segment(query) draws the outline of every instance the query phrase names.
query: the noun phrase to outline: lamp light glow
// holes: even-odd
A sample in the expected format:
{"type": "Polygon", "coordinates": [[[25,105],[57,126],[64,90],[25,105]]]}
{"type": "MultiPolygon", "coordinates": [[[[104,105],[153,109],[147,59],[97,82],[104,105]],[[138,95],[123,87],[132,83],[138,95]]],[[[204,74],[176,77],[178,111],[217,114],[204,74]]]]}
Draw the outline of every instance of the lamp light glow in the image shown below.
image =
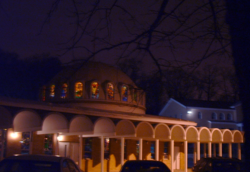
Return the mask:
{"type": "Polygon", "coordinates": [[[60,134],[57,138],[58,141],[62,141],[63,140],[63,136],[61,135],[60,134]]]}
{"type": "Polygon", "coordinates": [[[193,112],[191,111],[187,111],[188,114],[191,114],[193,112]]]}
{"type": "Polygon", "coordinates": [[[9,135],[14,139],[18,137],[18,133],[16,132],[14,132],[9,135]]]}

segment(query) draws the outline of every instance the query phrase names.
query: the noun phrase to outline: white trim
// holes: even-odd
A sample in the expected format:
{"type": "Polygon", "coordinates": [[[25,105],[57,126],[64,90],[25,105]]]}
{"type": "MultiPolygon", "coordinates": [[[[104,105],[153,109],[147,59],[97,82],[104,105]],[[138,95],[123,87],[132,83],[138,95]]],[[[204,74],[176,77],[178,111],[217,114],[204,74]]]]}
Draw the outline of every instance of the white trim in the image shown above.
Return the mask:
{"type": "Polygon", "coordinates": [[[48,134],[61,133],[68,133],[68,129],[60,129],[58,130],[51,130],[49,131],[45,130],[47,131],[40,130],[42,131],[37,131],[38,136],[40,134],[48,134]]]}
{"type": "Polygon", "coordinates": [[[219,124],[217,123],[222,124],[234,124],[238,126],[238,125],[242,125],[242,123],[231,122],[217,121],[212,121],[208,120],[209,123],[215,123],[219,124]]]}
{"type": "Polygon", "coordinates": [[[217,110],[230,111],[237,111],[234,109],[229,109],[215,108],[211,108],[199,107],[187,106],[187,108],[196,109],[200,109],[213,110],[217,110]]]}

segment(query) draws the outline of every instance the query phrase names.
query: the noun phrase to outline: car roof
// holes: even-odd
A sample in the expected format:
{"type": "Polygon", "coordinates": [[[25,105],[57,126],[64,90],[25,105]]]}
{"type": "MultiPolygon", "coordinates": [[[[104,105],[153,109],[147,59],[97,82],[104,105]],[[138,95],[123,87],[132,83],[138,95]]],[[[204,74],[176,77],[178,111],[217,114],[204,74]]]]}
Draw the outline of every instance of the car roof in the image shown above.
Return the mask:
{"type": "Polygon", "coordinates": [[[4,159],[17,160],[26,160],[41,161],[59,162],[63,159],[67,159],[64,157],[63,157],[52,155],[16,155],[9,157],[8,157],[4,159]]]}
{"type": "Polygon", "coordinates": [[[215,161],[219,160],[222,161],[233,161],[240,162],[242,161],[236,158],[232,158],[220,157],[209,157],[205,158],[200,158],[204,160],[215,161]]]}

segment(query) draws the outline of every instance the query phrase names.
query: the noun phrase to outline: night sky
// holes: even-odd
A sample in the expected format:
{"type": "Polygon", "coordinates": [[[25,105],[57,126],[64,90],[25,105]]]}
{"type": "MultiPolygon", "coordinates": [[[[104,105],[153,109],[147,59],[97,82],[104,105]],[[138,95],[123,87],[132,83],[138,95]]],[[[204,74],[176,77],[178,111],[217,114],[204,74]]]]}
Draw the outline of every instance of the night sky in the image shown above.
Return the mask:
{"type": "MultiPolygon", "coordinates": [[[[49,10],[50,10],[53,0],[41,0],[37,1],[31,0],[1,0],[0,5],[0,25],[1,30],[0,35],[0,48],[5,51],[17,53],[22,58],[29,57],[36,54],[49,53],[53,56],[57,56],[62,55],[67,45],[63,44],[68,40],[73,29],[72,24],[72,20],[68,19],[64,10],[68,10],[66,1],[62,1],[59,7],[53,15],[49,23],[43,25],[49,10]]],[[[133,12],[135,12],[143,16],[141,23],[149,23],[155,18],[151,16],[146,17],[142,15],[148,9],[143,7],[143,3],[128,1],[123,1],[121,5],[123,5],[133,12]]],[[[179,49],[176,53],[179,59],[191,59],[196,57],[203,53],[203,49],[200,43],[198,42],[195,49],[179,49]]],[[[113,25],[113,40],[119,41],[125,35],[122,30],[124,26],[119,25],[114,22],[113,25]]],[[[170,51],[166,48],[164,49],[155,49],[159,58],[164,57],[175,61],[176,56],[171,55],[170,51]]],[[[109,59],[116,56],[117,51],[109,51],[95,58],[101,59],[104,61],[110,61],[109,59]]],[[[230,60],[226,59],[221,60],[217,57],[213,57],[212,60],[207,61],[204,63],[212,63],[216,64],[221,63],[225,64],[226,63],[231,64],[230,60]]],[[[66,55],[60,56],[61,62],[66,62],[72,59],[72,53],[67,53],[66,55]]],[[[94,43],[87,39],[81,44],[89,44],[93,49],[94,43]]],[[[75,55],[79,57],[86,53],[83,51],[77,51],[75,55]]],[[[151,65],[153,61],[148,60],[143,59],[151,65]]]]}

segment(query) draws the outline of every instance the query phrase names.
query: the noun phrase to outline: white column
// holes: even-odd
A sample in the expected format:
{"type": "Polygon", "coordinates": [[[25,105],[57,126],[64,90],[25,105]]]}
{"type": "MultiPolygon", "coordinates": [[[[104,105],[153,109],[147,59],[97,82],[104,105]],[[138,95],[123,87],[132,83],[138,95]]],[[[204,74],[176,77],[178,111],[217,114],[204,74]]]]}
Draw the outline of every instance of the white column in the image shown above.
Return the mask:
{"type": "Polygon", "coordinates": [[[219,143],[219,156],[222,157],[222,143],[219,143]]]}
{"type": "Polygon", "coordinates": [[[170,141],[171,147],[170,151],[171,149],[171,172],[174,172],[174,140],[172,140],[170,141]]]}
{"type": "Polygon", "coordinates": [[[194,145],[193,156],[193,163],[196,164],[197,160],[197,143],[192,144],[194,145]]]}
{"type": "Polygon", "coordinates": [[[139,160],[142,160],[143,150],[143,139],[140,139],[139,142],[139,160]]]}
{"type": "Polygon", "coordinates": [[[125,140],[123,136],[121,139],[121,167],[124,163],[124,154],[125,140]]]}
{"type": "Polygon", "coordinates": [[[241,159],[241,145],[242,144],[238,143],[238,159],[242,160],[241,159]]]}
{"type": "Polygon", "coordinates": [[[101,148],[100,158],[101,162],[101,172],[104,172],[104,138],[102,135],[100,139],[101,139],[101,146],[100,144],[101,148]]]}
{"type": "Polygon", "coordinates": [[[198,140],[197,145],[197,160],[200,160],[200,142],[198,140]]]}
{"type": "Polygon", "coordinates": [[[231,158],[232,158],[232,143],[228,143],[228,157],[231,158]]]}
{"type": "Polygon", "coordinates": [[[204,156],[206,159],[207,155],[207,143],[205,143],[203,144],[204,148],[204,156]]]}
{"type": "Polygon", "coordinates": [[[212,157],[212,143],[210,141],[208,144],[208,157],[212,157]]]}
{"type": "Polygon", "coordinates": [[[184,171],[187,172],[188,170],[188,142],[186,141],[184,141],[184,150],[185,164],[184,171]]]}
{"type": "Polygon", "coordinates": [[[157,160],[158,162],[159,158],[159,139],[156,139],[155,144],[155,160],[157,160]]]}
{"type": "Polygon", "coordinates": [[[82,139],[82,135],[79,135],[79,156],[78,165],[81,170],[82,164],[82,154],[83,150],[82,139]]]}

